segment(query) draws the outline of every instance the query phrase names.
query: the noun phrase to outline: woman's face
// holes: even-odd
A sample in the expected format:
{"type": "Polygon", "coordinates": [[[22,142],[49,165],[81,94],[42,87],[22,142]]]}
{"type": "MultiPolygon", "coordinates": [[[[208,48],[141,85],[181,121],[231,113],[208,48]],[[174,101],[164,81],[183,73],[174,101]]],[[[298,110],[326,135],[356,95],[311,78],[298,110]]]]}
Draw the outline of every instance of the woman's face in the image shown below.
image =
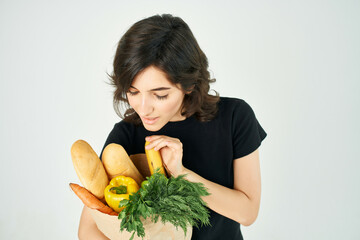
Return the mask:
{"type": "Polygon", "coordinates": [[[130,105],[137,113],[140,117],[145,128],[150,131],[159,131],[164,125],[170,121],[180,121],[185,119],[185,117],[181,115],[181,108],[185,94],[182,91],[180,86],[175,85],[167,79],[166,74],[159,69],[153,66],[149,66],[138,74],[134,79],[127,93],[128,101],[130,105]]]}

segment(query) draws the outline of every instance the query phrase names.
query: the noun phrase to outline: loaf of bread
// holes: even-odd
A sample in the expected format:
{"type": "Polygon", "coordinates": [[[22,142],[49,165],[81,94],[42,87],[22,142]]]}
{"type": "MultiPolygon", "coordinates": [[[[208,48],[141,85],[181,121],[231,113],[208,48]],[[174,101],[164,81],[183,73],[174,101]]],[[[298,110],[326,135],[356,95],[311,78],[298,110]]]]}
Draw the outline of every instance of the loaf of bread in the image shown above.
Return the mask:
{"type": "Polygon", "coordinates": [[[102,162],[107,174],[109,179],[111,179],[117,176],[122,175],[133,178],[138,184],[140,187],[144,177],[140,173],[134,164],[129,157],[127,153],[124,148],[120,145],[115,143],[110,143],[112,144],[107,145],[103,151],[102,156],[102,162]]]}
{"type": "Polygon", "coordinates": [[[71,155],[73,164],[76,172],[84,188],[85,188],[89,191],[99,199],[102,200],[104,197],[104,190],[109,182],[107,175],[103,166],[97,154],[87,142],[83,140],[78,140],[71,146],[71,155]]]}

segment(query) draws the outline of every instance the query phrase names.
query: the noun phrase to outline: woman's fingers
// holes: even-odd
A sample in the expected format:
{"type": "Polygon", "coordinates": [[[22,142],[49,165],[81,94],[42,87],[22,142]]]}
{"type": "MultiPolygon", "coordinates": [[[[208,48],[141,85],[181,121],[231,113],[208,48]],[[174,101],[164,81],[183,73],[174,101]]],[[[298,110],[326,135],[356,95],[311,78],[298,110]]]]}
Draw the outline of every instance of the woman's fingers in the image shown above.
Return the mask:
{"type": "Polygon", "coordinates": [[[160,140],[165,136],[159,135],[152,135],[154,136],[149,136],[144,139],[148,142],[150,143],[144,148],[148,149],[151,149],[155,147],[159,141],[160,140]]]}
{"type": "Polygon", "coordinates": [[[171,138],[166,136],[159,135],[155,135],[150,138],[145,138],[150,142],[146,147],[146,149],[150,149],[154,148],[154,150],[158,150],[166,146],[173,149],[174,150],[180,150],[182,147],[181,141],[175,138],[171,138]]]}
{"type": "Polygon", "coordinates": [[[161,154],[163,160],[163,164],[169,174],[176,176],[182,171],[182,168],[183,145],[179,139],[161,135],[154,135],[146,138],[146,140],[150,143],[145,148],[150,149],[159,150],[161,154]]]}
{"type": "Polygon", "coordinates": [[[181,148],[181,143],[173,140],[164,139],[158,143],[154,148],[156,150],[162,149],[163,147],[167,147],[171,149],[172,151],[176,151],[175,152],[180,150],[181,148]]]}

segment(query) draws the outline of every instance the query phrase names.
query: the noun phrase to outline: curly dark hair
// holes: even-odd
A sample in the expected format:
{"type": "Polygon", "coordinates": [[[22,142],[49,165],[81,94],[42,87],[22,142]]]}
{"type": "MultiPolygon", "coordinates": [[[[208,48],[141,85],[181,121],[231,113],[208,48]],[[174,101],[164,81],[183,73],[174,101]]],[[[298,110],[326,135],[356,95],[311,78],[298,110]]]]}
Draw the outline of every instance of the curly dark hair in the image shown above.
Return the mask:
{"type": "Polygon", "coordinates": [[[182,116],[189,117],[194,114],[199,121],[208,121],[214,118],[217,112],[217,103],[219,100],[219,95],[215,90],[215,95],[209,95],[210,84],[217,80],[211,79],[208,69],[208,61],[206,56],[200,48],[195,38],[187,24],[180,17],[175,17],[169,14],[156,15],[139,21],[132,25],[119,41],[113,63],[113,73],[109,76],[112,84],[115,88],[113,100],[114,107],[116,114],[125,121],[140,124],[141,120],[135,110],[131,108],[128,102],[126,93],[127,93],[135,76],[149,66],[155,66],[164,72],[171,83],[181,85],[182,90],[185,94],[181,111],[182,116]],[[124,116],[121,114],[120,105],[124,106],[126,110],[124,116]]]}

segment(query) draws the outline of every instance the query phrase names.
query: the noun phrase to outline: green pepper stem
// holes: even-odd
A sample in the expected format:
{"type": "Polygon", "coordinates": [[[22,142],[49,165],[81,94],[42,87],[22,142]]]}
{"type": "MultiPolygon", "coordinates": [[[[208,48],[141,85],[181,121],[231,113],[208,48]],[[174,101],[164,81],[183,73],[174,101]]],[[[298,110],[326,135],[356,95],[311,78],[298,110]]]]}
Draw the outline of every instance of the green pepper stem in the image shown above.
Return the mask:
{"type": "Polygon", "coordinates": [[[126,194],[127,192],[127,186],[123,185],[121,185],[119,186],[110,188],[110,191],[114,192],[114,190],[116,194],[126,194]]]}

